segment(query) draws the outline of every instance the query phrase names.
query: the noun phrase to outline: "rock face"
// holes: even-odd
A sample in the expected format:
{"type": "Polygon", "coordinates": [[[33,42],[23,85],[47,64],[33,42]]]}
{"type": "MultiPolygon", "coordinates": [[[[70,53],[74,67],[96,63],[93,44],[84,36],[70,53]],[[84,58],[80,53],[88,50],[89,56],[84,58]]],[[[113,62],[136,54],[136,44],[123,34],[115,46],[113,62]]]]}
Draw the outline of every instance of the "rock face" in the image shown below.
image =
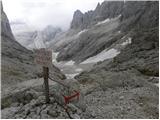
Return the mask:
{"type": "Polygon", "coordinates": [[[85,29],[91,26],[96,24],[98,21],[102,21],[108,18],[114,18],[118,16],[118,15],[122,15],[121,20],[125,20],[132,17],[132,20],[129,22],[133,22],[140,17],[139,21],[138,22],[145,27],[148,26],[154,26],[152,25],[158,22],[158,20],[156,17],[158,13],[157,8],[158,10],[158,5],[156,5],[156,2],[152,2],[148,1],[149,2],[144,1],[140,2],[130,1],[132,2],[116,1],[105,1],[100,5],[99,3],[94,11],[89,11],[83,14],[82,12],[78,10],[74,13],[72,22],[71,23],[71,29],[75,29],[79,28],[81,29],[85,29]],[[154,15],[156,16],[151,18],[150,18],[146,20],[145,18],[153,16],[154,15]],[[151,22],[151,24],[150,25],[146,24],[148,23],[151,22]],[[141,16],[142,14],[142,18],[141,16]],[[134,15],[134,19],[133,17],[134,15]]]}
{"type": "Polygon", "coordinates": [[[159,21],[158,12],[159,7],[157,1],[151,2],[153,1],[130,1],[124,2],[120,1],[116,2],[112,1],[108,2],[106,1],[101,4],[102,5],[98,4],[95,10],[87,13],[83,14],[79,11],[75,11],[71,25],[71,29],[75,30],[80,29],[84,29],[80,33],[79,37],[66,44],[62,46],[60,45],[57,50],[60,52],[57,59],[58,61],[69,60],[73,60],[79,63],[90,57],[94,56],[100,53],[104,50],[113,48],[113,46],[117,46],[117,44],[121,43],[121,47],[123,45],[122,40],[125,39],[130,38],[132,43],[126,47],[122,50],[120,46],[118,49],[123,51],[114,59],[119,63],[126,62],[137,69],[142,72],[146,74],[154,75],[158,75],[158,51],[159,47],[157,46],[159,42],[158,39],[158,19],[159,21]],[[90,24],[85,24],[84,20],[84,16],[90,13],[90,17],[86,20],[90,24]],[[97,18],[95,24],[93,18],[97,18]],[[140,60],[137,62],[133,62],[137,60],[136,59],[140,60]],[[128,59],[132,63],[128,63],[128,59]]]}
{"type": "Polygon", "coordinates": [[[82,12],[78,10],[74,12],[73,19],[71,23],[71,29],[75,29],[79,28],[81,29],[85,29],[91,26],[96,24],[99,21],[106,20],[104,19],[110,18],[114,18],[121,14],[123,8],[124,2],[122,1],[111,1],[113,2],[104,1],[100,6],[99,2],[95,10],[93,11],[89,11],[83,14],[82,12]]]}
{"type": "Polygon", "coordinates": [[[149,1],[136,2],[132,1],[133,2],[126,2],[123,8],[123,10],[121,14],[121,21],[125,24],[120,25],[123,26],[122,30],[127,30],[128,32],[128,30],[136,27],[138,29],[150,28],[154,27],[158,27],[158,23],[159,17],[158,18],[159,11],[158,13],[159,6],[157,5],[158,1],[153,1],[155,2],[149,1]],[[127,29],[124,29],[125,28],[127,29]]]}

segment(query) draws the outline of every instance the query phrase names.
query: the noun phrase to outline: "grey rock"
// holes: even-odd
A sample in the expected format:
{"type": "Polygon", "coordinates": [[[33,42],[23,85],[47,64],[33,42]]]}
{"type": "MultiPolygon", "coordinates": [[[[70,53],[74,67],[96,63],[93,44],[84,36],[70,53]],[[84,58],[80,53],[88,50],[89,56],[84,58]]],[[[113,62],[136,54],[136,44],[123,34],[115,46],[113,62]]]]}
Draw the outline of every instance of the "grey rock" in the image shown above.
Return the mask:
{"type": "Polygon", "coordinates": [[[100,6],[99,2],[95,10],[93,11],[89,11],[83,14],[81,11],[77,10],[74,12],[73,19],[71,23],[71,29],[79,29],[77,28],[84,29],[90,27],[90,26],[95,24],[99,21],[102,21],[106,19],[107,18],[112,18],[117,17],[120,13],[121,15],[121,13],[123,9],[124,2],[120,1],[104,1],[100,6]]]}
{"type": "Polygon", "coordinates": [[[16,103],[12,103],[11,106],[13,107],[17,107],[21,105],[17,102],[16,103]]]}
{"type": "Polygon", "coordinates": [[[72,112],[75,113],[78,111],[78,108],[74,105],[70,103],[66,105],[68,106],[67,107],[70,109],[71,109],[72,112]]]}
{"type": "Polygon", "coordinates": [[[47,107],[45,104],[40,108],[43,110],[47,107]]]}
{"type": "Polygon", "coordinates": [[[58,113],[52,109],[53,110],[49,110],[48,114],[54,118],[58,117],[58,113]]]}
{"type": "Polygon", "coordinates": [[[42,108],[38,107],[37,108],[36,114],[39,115],[40,115],[41,109],[42,108]]]}
{"type": "Polygon", "coordinates": [[[124,96],[120,96],[119,99],[122,100],[124,99],[124,96]]]}
{"type": "Polygon", "coordinates": [[[30,101],[30,104],[33,108],[37,103],[35,99],[34,99],[30,101]]]}
{"type": "Polygon", "coordinates": [[[80,119],[80,116],[77,114],[73,114],[70,116],[74,119],[80,119]]]}

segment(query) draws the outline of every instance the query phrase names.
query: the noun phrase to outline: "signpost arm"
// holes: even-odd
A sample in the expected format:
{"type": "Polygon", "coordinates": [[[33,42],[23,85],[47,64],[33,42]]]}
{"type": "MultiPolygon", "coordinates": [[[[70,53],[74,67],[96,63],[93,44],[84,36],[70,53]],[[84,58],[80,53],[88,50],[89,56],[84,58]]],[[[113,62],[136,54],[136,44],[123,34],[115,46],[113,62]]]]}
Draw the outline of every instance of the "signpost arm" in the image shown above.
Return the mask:
{"type": "Polygon", "coordinates": [[[48,81],[49,73],[49,68],[47,67],[43,67],[43,71],[44,81],[45,89],[46,103],[49,103],[50,102],[49,95],[49,85],[48,81]]]}

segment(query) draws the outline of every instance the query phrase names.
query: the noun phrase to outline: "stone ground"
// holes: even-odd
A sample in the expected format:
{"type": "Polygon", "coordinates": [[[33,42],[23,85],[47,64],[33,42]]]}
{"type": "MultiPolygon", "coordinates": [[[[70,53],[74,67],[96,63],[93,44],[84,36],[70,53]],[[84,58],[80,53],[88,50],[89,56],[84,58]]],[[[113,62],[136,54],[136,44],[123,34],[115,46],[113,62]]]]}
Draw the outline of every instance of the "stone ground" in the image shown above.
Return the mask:
{"type": "MultiPolygon", "coordinates": [[[[45,119],[62,118],[60,119],[71,118],[95,118],[99,119],[106,118],[104,119],[119,118],[123,119],[126,118],[144,119],[146,118],[153,119],[158,118],[159,114],[159,105],[158,100],[159,96],[158,87],[158,77],[150,77],[150,78],[142,76],[138,76],[131,72],[109,72],[107,73],[102,71],[101,74],[83,74],[77,79],[66,80],[67,84],[73,88],[70,89],[75,89],[80,91],[81,96],[79,101],[68,104],[68,110],[69,116],[62,105],[62,103],[58,104],[56,101],[62,100],[64,103],[63,98],[60,94],[67,91],[61,87],[54,82],[50,81],[50,93],[58,93],[53,96],[51,94],[51,100],[50,104],[45,104],[45,97],[43,94],[43,79],[38,79],[32,80],[17,84],[18,85],[6,90],[4,97],[5,96],[2,100],[2,118],[10,118],[14,119],[15,118],[45,119]],[[61,98],[57,100],[57,96],[61,96],[61,98]]],[[[62,67],[66,73],[69,69],[73,72],[80,67],[75,67],[75,65],[69,65],[68,68],[66,66],[62,67]]]]}
{"type": "Polygon", "coordinates": [[[81,110],[76,107],[72,104],[69,104],[68,107],[68,111],[70,116],[68,116],[67,112],[65,110],[62,106],[57,103],[53,97],[50,97],[50,103],[48,104],[45,103],[45,96],[37,94],[38,93],[33,90],[30,90],[26,92],[27,94],[27,92],[33,95],[34,93],[34,97],[36,97],[37,98],[31,100],[25,104],[25,101],[21,102],[18,102],[12,103],[10,107],[2,109],[2,114],[1,114],[3,119],[51,119],[56,118],[61,119],[70,118],[80,118],[77,112],[80,114],[81,112],[81,110]]]}

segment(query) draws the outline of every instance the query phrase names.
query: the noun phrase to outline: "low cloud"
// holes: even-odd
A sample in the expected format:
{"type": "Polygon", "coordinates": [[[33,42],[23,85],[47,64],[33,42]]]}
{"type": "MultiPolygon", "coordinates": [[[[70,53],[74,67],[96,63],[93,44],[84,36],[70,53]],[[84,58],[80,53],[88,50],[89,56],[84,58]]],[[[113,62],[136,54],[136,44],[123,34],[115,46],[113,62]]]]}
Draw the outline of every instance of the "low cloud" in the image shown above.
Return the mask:
{"type": "Polygon", "coordinates": [[[33,0],[4,0],[3,2],[4,10],[6,13],[8,17],[11,22],[17,21],[21,21],[26,23],[31,26],[33,26],[39,28],[43,28],[48,25],[50,24],[54,26],[58,26],[62,28],[63,29],[68,29],[73,16],[74,11],[78,9],[82,11],[83,12],[85,12],[89,10],[94,10],[98,2],[103,2],[103,0],[33,0]]]}

